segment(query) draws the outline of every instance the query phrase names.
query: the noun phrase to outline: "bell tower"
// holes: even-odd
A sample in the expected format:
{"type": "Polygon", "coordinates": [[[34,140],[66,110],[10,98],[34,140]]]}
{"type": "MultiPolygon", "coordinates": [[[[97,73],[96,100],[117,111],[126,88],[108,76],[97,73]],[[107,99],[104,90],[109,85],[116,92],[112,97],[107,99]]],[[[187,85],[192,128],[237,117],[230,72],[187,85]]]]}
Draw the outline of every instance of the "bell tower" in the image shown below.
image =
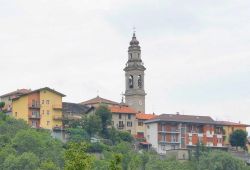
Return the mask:
{"type": "Polygon", "coordinates": [[[124,69],[125,73],[125,89],[126,87],[125,94],[125,100],[126,104],[127,104],[139,112],[144,113],[145,113],[145,98],[146,94],[144,88],[144,71],[146,70],[141,59],[141,50],[139,45],[139,41],[136,38],[135,32],[134,31],[133,36],[128,49],[128,60],[124,69]]]}

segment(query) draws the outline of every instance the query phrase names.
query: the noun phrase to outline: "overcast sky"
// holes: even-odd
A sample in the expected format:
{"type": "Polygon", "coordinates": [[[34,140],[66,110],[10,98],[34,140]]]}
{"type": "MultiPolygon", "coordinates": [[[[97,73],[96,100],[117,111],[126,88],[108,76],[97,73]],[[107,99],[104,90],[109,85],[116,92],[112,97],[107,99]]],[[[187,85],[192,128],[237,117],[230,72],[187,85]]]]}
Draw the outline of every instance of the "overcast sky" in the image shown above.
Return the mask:
{"type": "Polygon", "coordinates": [[[136,34],[142,49],[142,58],[146,68],[146,112],[159,114],[180,112],[182,114],[209,115],[216,119],[239,121],[250,124],[250,0],[244,0],[161,0],[52,0],[0,0],[0,62],[1,74],[0,95],[21,88],[29,88],[33,89],[48,86],[67,95],[63,101],[76,102],[81,102],[97,96],[97,90],[100,96],[116,101],[121,101],[121,94],[125,88],[124,68],[127,60],[127,50],[134,26],[136,27],[136,34]]]}

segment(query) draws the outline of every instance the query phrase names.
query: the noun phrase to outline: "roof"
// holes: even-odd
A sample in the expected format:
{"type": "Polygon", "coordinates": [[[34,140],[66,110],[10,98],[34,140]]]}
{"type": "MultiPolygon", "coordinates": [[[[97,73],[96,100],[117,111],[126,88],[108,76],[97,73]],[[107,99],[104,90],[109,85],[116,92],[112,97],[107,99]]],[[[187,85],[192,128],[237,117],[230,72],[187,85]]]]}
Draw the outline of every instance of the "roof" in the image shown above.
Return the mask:
{"type": "Polygon", "coordinates": [[[88,106],[75,103],[64,102],[62,103],[63,109],[63,114],[71,113],[74,114],[84,114],[90,109],[92,108],[88,106]]]}
{"type": "Polygon", "coordinates": [[[153,114],[149,114],[139,113],[137,115],[136,113],[136,118],[139,119],[148,120],[153,118],[157,116],[153,114]]]}
{"type": "Polygon", "coordinates": [[[121,105],[117,105],[115,106],[110,106],[109,108],[112,113],[122,113],[133,114],[137,114],[138,112],[132,108],[128,106],[121,105]]]}
{"type": "Polygon", "coordinates": [[[17,89],[17,90],[3,95],[1,96],[0,97],[5,97],[12,96],[16,97],[20,95],[24,95],[23,94],[31,92],[31,90],[29,89],[17,89]]]}
{"type": "Polygon", "coordinates": [[[238,123],[227,121],[216,121],[217,124],[228,126],[237,126],[250,127],[250,125],[238,123]]]}
{"type": "Polygon", "coordinates": [[[214,120],[209,116],[201,116],[189,115],[173,114],[163,114],[156,117],[145,122],[146,123],[159,122],[163,121],[172,122],[180,122],[191,123],[212,124],[216,124],[214,120]]]}
{"type": "Polygon", "coordinates": [[[14,99],[17,99],[22,96],[28,95],[33,93],[42,91],[43,90],[47,90],[54,93],[59,95],[63,97],[67,96],[55,90],[48,87],[43,87],[45,88],[42,88],[35,90],[29,92],[21,95],[14,99]]]}
{"type": "Polygon", "coordinates": [[[86,105],[101,104],[99,103],[108,104],[115,105],[119,105],[119,103],[113,101],[103,98],[102,98],[98,96],[94,98],[80,103],[81,104],[86,105]]]}

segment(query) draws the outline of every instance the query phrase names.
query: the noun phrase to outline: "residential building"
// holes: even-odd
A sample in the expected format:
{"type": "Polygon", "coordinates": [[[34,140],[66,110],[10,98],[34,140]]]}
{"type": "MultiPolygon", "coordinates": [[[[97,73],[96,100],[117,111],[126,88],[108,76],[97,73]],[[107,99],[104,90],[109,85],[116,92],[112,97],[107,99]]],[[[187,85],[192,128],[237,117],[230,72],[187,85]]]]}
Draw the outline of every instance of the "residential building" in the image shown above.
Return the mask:
{"type": "Polygon", "coordinates": [[[0,96],[0,102],[4,102],[5,104],[4,109],[3,107],[3,111],[10,115],[11,115],[12,111],[12,99],[24,94],[29,92],[32,90],[28,89],[16,89],[18,90],[5,94],[0,96]]]}
{"type": "Polygon", "coordinates": [[[25,120],[31,127],[37,128],[41,128],[53,130],[58,130],[63,129],[62,118],[62,99],[65,95],[61,93],[47,87],[45,87],[40,89],[34,90],[32,91],[19,96],[18,97],[13,99],[13,113],[12,115],[14,118],[21,119],[25,120]]]}
{"type": "Polygon", "coordinates": [[[144,122],[147,126],[146,135],[146,139],[158,153],[166,154],[166,150],[192,148],[196,146],[198,142],[203,144],[208,147],[225,149],[226,148],[224,144],[223,137],[223,126],[219,124],[210,117],[208,116],[195,116],[191,115],[169,114],[163,114],[144,122]]]}
{"type": "Polygon", "coordinates": [[[136,117],[137,111],[136,111],[132,108],[128,106],[124,105],[117,105],[113,106],[109,106],[109,108],[112,114],[112,125],[119,130],[126,131],[127,131],[133,135],[136,135],[136,117]]]}
{"type": "Polygon", "coordinates": [[[119,130],[126,131],[130,132],[133,136],[134,135],[136,134],[136,117],[137,111],[124,103],[123,102],[121,103],[116,102],[97,96],[97,97],[83,102],[79,104],[85,105],[90,107],[92,108],[87,111],[87,115],[94,114],[96,110],[96,108],[100,106],[100,105],[104,105],[109,109],[112,114],[112,122],[113,126],[119,130]]]}
{"type": "Polygon", "coordinates": [[[136,137],[139,138],[145,138],[145,134],[146,134],[147,127],[144,122],[157,116],[155,114],[151,114],[137,113],[136,116],[136,137]]]}
{"type": "Polygon", "coordinates": [[[247,131],[247,129],[245,128],[250,127],[250,125],[239,123],[241,122],[237,123],[228,121],[217,121],[217,123],[222,125],[223,127],[223,128],[224,144],[229,146],[230,144],[229,139],[231,134],[236,130],[240,130],[247,131]]]}

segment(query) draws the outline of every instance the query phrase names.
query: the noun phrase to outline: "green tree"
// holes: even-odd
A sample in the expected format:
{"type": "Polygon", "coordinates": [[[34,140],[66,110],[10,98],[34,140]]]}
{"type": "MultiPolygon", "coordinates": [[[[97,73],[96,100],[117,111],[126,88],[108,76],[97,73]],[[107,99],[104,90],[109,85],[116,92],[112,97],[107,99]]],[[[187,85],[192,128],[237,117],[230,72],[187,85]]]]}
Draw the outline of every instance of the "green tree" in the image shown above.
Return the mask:
{"type": "Polygon", "coordinates": [[[12,154],[7,157],[3,164],[3,169],[8,170],[30,170],[35,169],[37,168],[39,164],[39,160],[37,156],[34,154],[29,152],[25,152],[19,156],[13,155],[12,154]]]}
{"type": "Polygon", "coordinates": [[[247,141],[247,132],[243,130],[237,129],[239,130],[235,130],[230,136],[230,139],[229,140],[231,145],[237,147],[235,148],[242,147],[240,148],[245,148],[247,141]]]}
{"type": "Polygon", "coordinates": [[[0,110],[1,112],[4,106],[5,106],[5,102],[0,102],[0,110]]]}
{"type": "Polygon", "coordinates": [[[102,127],[101,125],[102,123],[100,117],[96,115],[89,115],[91,116],[86,116],[84,119],[84,124],[83,126],[86,131],[89,135],[91,137],[96,134],[100,132],[102,127]]]}
{"type": "Polygon", "coordinates": [[[110,162],[110,164],[109,169],[112,170],[122,170],[121,164],[122,156],[121,154],[114,154],[113,157],[114,157],[110,162]]]}
{"type": "Polygon", "coordinates": [[[247,165],[245,165],[244,161],[234,157],[228,153],[227,152],[217,151],[211,151],[213,152],[209,152],[208,154],[201,157],[199,162],[197,165],[197,169],[200,170],[244,170],[248,169],[247,165]]]}
{"type": "Polygon", "coordinates": [[[108,137],[108,126],[111,125],[112,114],[108,108],[106,108],[108,107],[104,105],[100,105],[97,109],[95,113],[100,119],[101,121],[102,128],[101,133],[103,136],[104,137],[108,137]]]}
{"type": "Polygon", "coordinates": [[[60,170],[60,168],[55,164],[51,161],[45,161],[47,162],[42,162],[38,170],[60,170]]]}
{"type": "Polygon", "coordinates": [[[93,157],[85,152],[87,147],[85,143],[74,143],[72,142],[68,144],[68,147],[66,151],[65,152],[65,170],[90,170],[92,166],[93,161],[93,157]]]}

